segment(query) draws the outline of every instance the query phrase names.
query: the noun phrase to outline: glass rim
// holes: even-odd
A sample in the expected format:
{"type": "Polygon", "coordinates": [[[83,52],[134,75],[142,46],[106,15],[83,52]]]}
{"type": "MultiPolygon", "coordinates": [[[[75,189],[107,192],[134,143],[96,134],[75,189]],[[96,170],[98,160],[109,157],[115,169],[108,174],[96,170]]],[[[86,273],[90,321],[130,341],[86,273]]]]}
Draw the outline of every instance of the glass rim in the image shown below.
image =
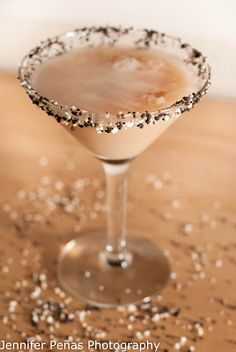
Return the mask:
{"type": "Polygon", "coordinates": [[[205,95],[210,85],[211,73],[210,67],[205,56],[189,44],[176,37],[151,29],[142,29],[130,27],[116,27],[110,26],[100,27],[93,26],[78,28],[47,39],[42,42],[23,57],[18,69],[18,79],[33,103],[37,105],[50,116],[54,116],[58,122],[75,129],[77,127],[95,127],[98,133],[107,132],[115,133],[124,128],[136,126],[142,128],[146,124],[154,123],[160,120],[167,121],[171,118],[180,116],[183,113],[192,109],[197,102],[205,95]],[[37,67],[42,63],[47,60],[73,50],[73,41],[77,40],[88,47],[92,41],[94,35],[98,35],[110,45],[115,45],[118,40],[122,37],[139,34],[138,44],[134,43],[137,48],[165,48],[166,43],[170,42],[169,47],[176,46],[186,56],[183,62],[196,70],[196,77],[200,79],[199,88],[168,106],[163,108],[150,111],[144,111],[120,112],[116,114],[105,111],[101,119],[101,113],[98,120],[96,112],[89,112],[74,105],[70,106],[64,105],[52,99],[42,96],[31,84],[30,80],[31,76],[37,67]],[[50,50],[55,51],[50,57],[50,50]]]}

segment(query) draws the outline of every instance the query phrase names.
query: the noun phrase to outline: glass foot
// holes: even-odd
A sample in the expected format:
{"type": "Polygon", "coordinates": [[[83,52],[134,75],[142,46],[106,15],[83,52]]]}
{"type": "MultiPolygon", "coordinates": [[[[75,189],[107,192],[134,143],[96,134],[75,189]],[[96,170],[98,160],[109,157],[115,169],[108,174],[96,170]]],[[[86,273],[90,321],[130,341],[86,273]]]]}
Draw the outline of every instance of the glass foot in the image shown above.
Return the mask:
{"type": "Polygon", "coordinates": [[[82,299],[93,305],[100,307],[108,307],[139,303],[146,297],[159,293],[168,281],[170,270],[169,262],[163,252],[153,243],[141,237],[129,237],[128,244],[129,251],[132,253],[132,261],[126,268],[111,266],[102,260],[101,253],[104,253],[106,235],[97,232],[95,233],[87,233],[78,238],[67,243],[62,250],[59,258],[58,269],[58,273],[60,281],[65,290],[75,297],[82,299]]]}

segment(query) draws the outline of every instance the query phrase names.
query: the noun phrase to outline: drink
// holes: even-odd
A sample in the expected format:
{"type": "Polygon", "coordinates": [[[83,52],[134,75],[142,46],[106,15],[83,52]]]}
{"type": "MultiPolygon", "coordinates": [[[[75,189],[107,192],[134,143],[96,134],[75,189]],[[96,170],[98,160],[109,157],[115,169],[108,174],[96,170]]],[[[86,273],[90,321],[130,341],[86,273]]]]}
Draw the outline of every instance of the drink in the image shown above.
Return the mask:
{"type": "Polygon", "coordinates": [[[76,30],[47,40],[31,51],[22,61],[19,71],[20,82],[33,102],[65,126],[70,133],[89,150],[102,160],[107,180],[107,203],[108,207],[107,242],[102,231],[88,233],[73,240],[63,247],[59,258],[58,275],[63,287],[73,295],[97,306],[107,307],[139,302],[151,295],[160,291],[167,283],[170,271],[168,260],[162,251],[156,245],[140,236],[131,236],[127,247],[126,240],[125,222],[127,175],[130,160],[143,151],[177,119],[182,113],[191,109],[207,91],[209,85],[210,73],[205,57],[199,52],[180,40],[152,30],[137,30],[130,28],[102,27],[90,27],[76,30]]]}
{"type": "MultiPolygon", "coordinates": [[[[78,49],[57,57],[41,65],[35,73],[32,81],[35,88],[40,94],[68,106],[76,105],[90,113],[95,112],[99,119],[107,112],[117,114],[121,111],[125,113],[136,111],[142,112],[158,110],[169,106],[182,97],[188,95],[191,91],[190,79],[185,67],[181,61],[165,54],[159,50],[149,49],[138,49],[126,47],[117,47],[105,46],[92,48],[78,49]]],[[[175,119],[167,121],[160,120],[154,127],[152,123],[142,128],[124,128],[114,135],[106,133],[97,134],[95,128],[78,128],[71,133],[84,145],[97,156],[106,159],[128,159],[138,155],[160,135],[175,119]]]]}

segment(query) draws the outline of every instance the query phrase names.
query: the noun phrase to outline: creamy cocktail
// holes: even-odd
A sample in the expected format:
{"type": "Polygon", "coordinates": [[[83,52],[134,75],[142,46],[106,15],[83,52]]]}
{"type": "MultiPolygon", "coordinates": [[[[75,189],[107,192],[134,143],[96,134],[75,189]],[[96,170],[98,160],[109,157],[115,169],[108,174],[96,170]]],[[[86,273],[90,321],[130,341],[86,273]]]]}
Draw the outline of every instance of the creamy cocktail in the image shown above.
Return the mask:
{"type": "MultiPolygon", "coordinates": [[[[132,111],[143,113],[168,107],[176,101],[191,93],[192,89],[190,74],[183,63],[172,55],[168,55],[160,50],[145,48],[139,48],[102,46],[100,47],[78,49],[57,57],[41,65],[35,72],[32,79],[32,85],[42,95],[68,106],[79,106],[81,110],[87,111],[94,114],[98,119],[104,116],[109,121],[110,114],[125,114],[132,111]]],[[[121,160],[135,157],[156,139],[175,120],[164,121],[160,120],[154,125],[150,122],[144,129],[140,122],[140,129],[133,129],[131,124],[122,129],[122,116],[117,128],[121,128],[119,133],[102,133],[98,134],[95,127],[89,128],[77,128],[71,132],[80,142],[96,155],[102,158],[112,160],[117,159],[121,160]]]]}
{"type": "Polygon", "coordinates": [[[126,211],[127,172],[130,161],[141,153],[155,140],[183,113],[192,109],[206,92],[210,82],[210,71],[205,56],[185,42],[154,30],[110,27],[88,27],[69,32],[42,42],[24,58],[19,69],[19,77],[22,85],[33,102],[59,123],[92,153],[102,160],[107,179],[107,242],[103,231],[97,230],[83,235],[71,241],[63,247],[58,263],[58,275],[61,283],[71,294],[98,306],[114,306],[139,302],[162,289],[168,280],[170,271],[168,260],[162,251],[146,237],[130,236],[127,241],[125,223],[126,211]]]}

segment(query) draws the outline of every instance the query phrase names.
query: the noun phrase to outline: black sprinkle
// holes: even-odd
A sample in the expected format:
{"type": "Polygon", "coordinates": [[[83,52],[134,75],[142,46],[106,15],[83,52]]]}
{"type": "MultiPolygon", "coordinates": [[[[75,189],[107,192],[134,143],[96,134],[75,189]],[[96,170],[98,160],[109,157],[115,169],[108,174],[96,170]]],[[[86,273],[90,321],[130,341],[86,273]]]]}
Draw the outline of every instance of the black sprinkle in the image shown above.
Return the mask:
{"type": "Polygon", "coordinates": [[[122,129],[122,123],[121,122],[117,122],[116,125],[119,130],[122,129]]]}

